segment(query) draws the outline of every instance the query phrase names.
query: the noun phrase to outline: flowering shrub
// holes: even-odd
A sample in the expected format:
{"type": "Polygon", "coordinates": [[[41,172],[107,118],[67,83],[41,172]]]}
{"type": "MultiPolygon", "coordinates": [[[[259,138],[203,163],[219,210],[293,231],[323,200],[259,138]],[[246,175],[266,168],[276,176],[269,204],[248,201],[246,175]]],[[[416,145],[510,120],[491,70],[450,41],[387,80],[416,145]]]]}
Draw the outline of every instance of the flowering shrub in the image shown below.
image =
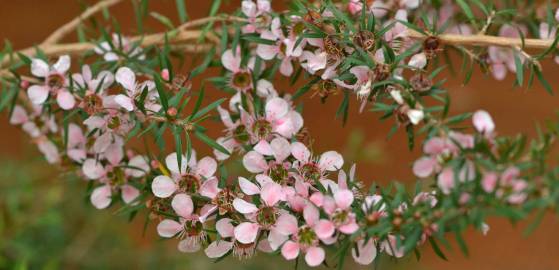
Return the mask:
{"type": "MultiPolygon", "coordinates": [[[[308,266],[329,265],[331,259],[339,268],[350,254],[358,264],[372,264],[379,252],[398,258],[417,252],[417,247],[428,242],[439,256],[446,258],[438,243],[446,243],[445,234],[454,232],[463,250],[467,250],[460,233],[470,225],[487,234],[486,217],[494,213],[519,221],[535,210],[555,209],[559,199],[558,171],[546,159],[559,130],[556,123],[529,143],[524,136],[499,136],[490,114],[483,110],[449,117],[450,99],[438,75],[445,67],[438,58],[452,48],[462,53],[466,64],[465,83],[470,79],[474,64],[501,80],[510,72],[515,73],[517,85],[531,85],[536,79],[549,91],[553,90],[542,74],[541,59],[556,55],[558,15],[551,6],[525,5],[531,16],[524,17],[505,1],[497,5],[476,1],[329,1],[294,1],[290,10],[276,13],[268,0],[244,0],[238,13],[218,15],[220,1],[213,2],[210,17],[188,21],[183,1],[176,1],[181,23],[177,28],[169,18],[157,13],[150,14],[168,28],[166,32],[127,37],[113,25],[91,27],[101,36],[82,36],[79,43],[59,44],[60,39],[77,27],[84,27],[84,19],[121,1],[107,0],[88,8],[82,15],[56,31],[37,47],[14,52],[8,44],[0,56],[2,67],[2,96],[0,105],[10,116],[10,123],[20,127],[30,135],[48,162],[75,172],[88,182],[91,205],[98,209],[120,206],[133,216],[144,210],[162,238],[175,238],[181,252],[203,251],[210,258],[218,259],[231,255],[244,259],[252,256],[256,251],[281,254],[286,260],[304,260],[308,266]],[[382,113],[382,118],[393,118],[395,132],[401,128],[407,135],[409,148],[420,145],[424,154],[413,163],[412,171],[419,180],[415,190],[409,191],[397,182],[388,187],[366,186],[356,176],[356,166],[335,151],[315,152],[298,103],[310,91],[324,100],[336,93],[344,94],[338,113],[345,122],[351,97],[360,100],[360,109],[382,113]],[[223,69],[219,76],[206,79],[231,97],[214,101],[203,107],[204,88],[194,89],[190,81],[212,66],[223,69]],[[188,74],[179,74],[173,67],[173,55],[205,53],[205,60],[188,74]],[[226,129],[217,140],[207,136],[203,121],[216,113],[226,129]],[[278,91],[273,83],[284,78],[305,83],[300,89],[278,91]],[[191,145],[193,136],[213,149],[213,156],[199,157],[191,145]],[[239,160],[246,171],[240,175],[228,175],[226,163],[231,159],[239,160]],[[139,137],[147,140],[145,150],[132,147],[139,137]],[[175,143],[170,147],[164,135],[171,134],[175,143]],[[543,51],[535,56],[528,53],[531,49],[543,51]]],[[[135,8],[146,11],[147,1],[139,1],[135,8]]],[[[138,21],[142,21],[145,12],[138,12],[138,21]]]]}

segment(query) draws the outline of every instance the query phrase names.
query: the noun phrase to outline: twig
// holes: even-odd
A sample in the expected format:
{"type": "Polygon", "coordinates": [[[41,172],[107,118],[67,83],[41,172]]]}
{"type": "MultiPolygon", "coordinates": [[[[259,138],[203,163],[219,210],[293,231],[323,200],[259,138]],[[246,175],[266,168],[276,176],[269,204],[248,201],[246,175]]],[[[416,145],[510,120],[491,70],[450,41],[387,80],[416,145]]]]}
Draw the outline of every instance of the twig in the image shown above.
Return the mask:
{"type": "MultiPolygon", "coordinates": [[[[517,47],[521,47],[525,49],[530,49],[545,50],[552,46],[555,40],[551,39],[524,39],[524,43],[521,38],[513,38],[484,35],[472,35],[446,34],[436,35],[442,43],[450,45],[475,46],[487,46],[510,47],[512,48],[517,47]]],[[[425,39],[427,36],[416,31],[408,30],[408,37],[415,39],[425,39]]]]}
{"type": "Polygon", "coordinates": [[[76,29],[82,21],[84,21],[98,12],[104,9],[119,3],[124,0],[103,0],[92,6],[88,8],[81,14],[77,17],[62,26],[55,31],[46,38],[42,44],[45,45],[53,44],[57,43],[69,33],[76,29]]]}

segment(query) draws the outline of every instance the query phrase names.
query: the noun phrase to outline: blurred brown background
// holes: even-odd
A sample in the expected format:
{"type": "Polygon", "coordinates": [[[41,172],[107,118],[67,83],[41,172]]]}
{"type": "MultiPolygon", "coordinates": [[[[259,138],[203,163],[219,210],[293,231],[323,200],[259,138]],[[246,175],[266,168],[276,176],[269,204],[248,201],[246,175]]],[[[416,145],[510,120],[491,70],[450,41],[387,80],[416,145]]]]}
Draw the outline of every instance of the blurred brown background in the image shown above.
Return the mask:
{"type": "MultiPolygon", "coordinates": [[[[389,140],[385,139],[393,121],[379,122],[378,115],[368,112],[359,114],[353,102],[348,124],[342,128],[341,121],[335,118],[335,113],[340,100],[340,96],[329,98],[324,106],[318,99],[306,98],[304,114],[307,126],[316,140],[315,147],[319,150],[334,149],[345,153],[350,157],[360,160],[357,167],[360,178],[369,182],[376,181],[384,183],[394,180],[413,182],[410,165],[420,154],[417,149],[413,152],[408,151],[403,132],[399,132],[389,140]],[[361,140],[363,145],[354,145],[361,140]]],[[[548,215],[533,235],[526,237],[521,233],[528,223],[512,225],[501,219],[489,219],[490,232],[486,237],[477,232],[469,231],[466,237],[471,255],[467,258],[460,253],[457,246],[447,254],[449,262],[438,259],[427,245],[423,249],[423,257],[419,263],[414,263],[416,258],[409,258],[394,267],[424,269],[559,269],[559,220],[556,216],[548,215]]],[[[512,74],[503,82],[498,82],[477,72],[469,85],[462,87],[460,75],[450,78],[445,87],[451,92],[453,113],[472,111],[483,108],[492,114],[501,134],[513,134],[520,132],[535,135],[535,122],[547,119],[556,119],[559,98],[548,94],[538,85],[530,89],[514,88],[512,74]]],[[[81,5],[75,0],[0,0],[0,40],[9,39],[15,48],[22,48],[38,43],[59,26],[79,14],[81,5]]],[[[0,120],[0,156],[16,160],[24,159],[24,150],[29,148],[28,139],[21,131],[8,125],[6,115],[1,115],[0,120]]],[[[134,34],[134,17],[130,1],[126,1],[110,10],[118,18],[124,33],[134,34]]],[[[188,13],[191,18],[204,17],[208,12],[211,0],[186,0],[188,13]]],[[[152,0],[150,4],[151,9],[175,19],[177,18],[173,0],[152,0]]],[[[142,221],[133,223],[135,230],[128,231],[132,240],[147,249],[155,247],[154,240],[147,240],[141,236],[142,221]]],[[[559,67],[550,62],[545,62],[545,76],[558,91],[559,67]]],[[[240,6],[240,1],[226,1],[221,9],[231,11],[240,6]]],[[[207,266],[212,269],[224,269],[229,267],[229,262],[207,266]]],[[[162,28],[155,20],[148,18],[148,26],[154,29],[162,28]]],[[[274,8],[278,10],[285,6],[285,1],[274,1],[274,8]]],[[[65,184],[56,180],[57,174],[50,172],[50,183],[65,184]]],[[[212,123],[213,135],[218,135],[222,127],[212,123]]],[[[147,239],[156,239],[153,235],[154,228],[149,227],[147,239]]],[[[295,91],[280,84],[276,88],[289,92],[295,91]]],[[[217,97],[222,93],[213,90],[210,96],[217,97]]],[[[126,222],[118,220],[113,222],[127,226],[126,222]]],[[[7,175],[0,182],[13,180],[7,175]]],[[[95,251],[90,251],[89,256],[95,256],[95,251]]],[[[456,58],[456,63],[460,64],[460,59],[456,58]]],[[[451,74],[441,74],[440,78],[451,74]]]]}

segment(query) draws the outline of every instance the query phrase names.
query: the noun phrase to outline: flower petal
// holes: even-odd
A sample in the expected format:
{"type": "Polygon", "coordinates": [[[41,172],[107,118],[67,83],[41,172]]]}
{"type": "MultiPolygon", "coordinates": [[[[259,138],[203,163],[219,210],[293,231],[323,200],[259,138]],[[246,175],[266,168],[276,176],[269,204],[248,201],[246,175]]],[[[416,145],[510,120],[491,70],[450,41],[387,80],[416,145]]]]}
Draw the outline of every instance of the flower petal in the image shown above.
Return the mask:
{"type": "Polygon", "coordinates": [[[245,244],[247,244],[254,243],[258,234],[259,229],[259,225],[255,223],[249,222],[244,222],[235,227],[234,231],[235,239],[239,242],[245,244]]]}
{"type": "Polygon", "coordinates": [[[47,99],[49,95],[49,91],[45,86],[33,85],[28,88],[27,93],[28,96],[31,102],[36,105],[40,105],[44,103],[47,99]]]}
{"type": "Polygon", "coordinates": [[[323,249],[319,247],[311,247],[309,248],[308,248],[305,256],[305,260],[308,265],[312,267],[318,266],[319,265],[324,261],[325,257],[325,253],[323,249]]]}
{"type": "Polygon", "coordinates": [[[239,198],[235,198],[233,202],[233,206],[239,213],[243,214],[247,214],[254,213],[258,211],[258,209],[254,204],[247,202],[244,200],[239,198]]]}
{"type": "Polygon", "coordinates": [[[238,179],[238,183],[240,188],[245,194],[250,196],[251,195],[259,194],[260,192],[260,188],[255,184],[251,182],[247,179],[243,177],[239,177],[238,179]]]}
{"type": "Polygon", "coordinates": [[[193,202],[190,196],[186,194],[182,193],[174,196],[173,201],[172,199],[171,205],[174,211],[180,216],[186,218],[190,217],[194,210],[194,207],[193,202]]]}
{"type": "Polygon", "coordinates": [[[338,152],[334,151],[329,151],[322,154],[319,161],[319,167],[324,170],[331,171],[340,170],[343,165],[344,161],[343,158],[338,152]]]}
{"type": "Polygon", "coordinates": [[[176,221],[168,219],[165,219],[158,224],[157,229],[158,234],[162,237],[168,238],[172,237],[181,231],[183,227],[181,224],[176,221]]]}
{"type": "Polygon", "coordinates": [[[283,244],[281,251],[282,256],[287,260],[292,260],[298,257],[300,250],[299,244],[296,243],[292,241],[287,241],[287,242],[283,244]]]}
{"type": "Polygon", "coordinates": [[[152,185],[152,191],[156,197],[162,198],[166,198],[170,196],[175,192],[177,188],[175,183],[174,180],[167,176],[161,175],[162,176],[158,176],[153,180],[152,185]]]}
{"type": "Polygon", "coordinates": [[[94,207],[98,209],[102,209],[106,208],[110,205],[111,201],[111,187],[108,185],[104,185],[94,189],[90,197],[90,200],[94,207]]]}
{"type": "Polygon", "coordinates": [[[219,258],[223,256],[229,252],[233,247],[233,242],[230,242],[221,240],[217,240],[208,245],[208,246],[204,251],[206,255],[210,258],[219,258]]]}

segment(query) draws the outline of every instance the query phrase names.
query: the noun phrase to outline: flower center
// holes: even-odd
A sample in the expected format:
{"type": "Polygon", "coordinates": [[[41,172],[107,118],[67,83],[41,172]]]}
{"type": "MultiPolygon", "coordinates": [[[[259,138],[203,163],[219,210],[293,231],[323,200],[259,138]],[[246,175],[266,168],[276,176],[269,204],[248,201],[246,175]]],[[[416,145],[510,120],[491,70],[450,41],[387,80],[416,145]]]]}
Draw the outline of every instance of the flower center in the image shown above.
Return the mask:
{"type": "Polygon", "coordinates": [[[233,74],[232,83],[233,87],[240,90],[244,90],[250,88],[252,83],[251,75],[249,72],[245,71],[240,71],[238,72],[233,74]]]}
{"type": "Polygon", "coordinates": [[[199,189],[200,185],[200,179],[196,176],[192,174],[188,173],[190,174],[186,174],[181,177],[181,181],[179,181],[179,189],[184,192],[189,193],[196,193],[199,189]]]}
{"type": "Polygon", "coordinates": [[[304,246],[305,247],[313,246],[317,244],[318,240],[316,233],[309,227],[307,226],[303,226],[305,227],[300,228],[298,232],[297,237],[298,242],[304,246]]]}
{"type": "Polygon", "coordinates": [[[285,183],[288,177],[288,172],[286,168],[284,167],[282,163],[273,163],[270,167],[268,172],[268,176],[274,180],[274,182],[282,184],[285,183]]]}
{"type": "Polygon", "coordinates": [[[118,116],[114,116],[110,118],[107,125],[108,128],[114,130],[120,127],[121,123],[121,121],[119,117],[118,116]]]}
{"type": "Polygon", "coordinates": [[[196,237],[200,236],[203,231],[203,226],[201,222],[197,222],[199,221],[192,219],[194,220],[186,220],[184,223],[184,236],[187,237],[196,237]]]}
{"type": "Polygon", "coordinates": [[[350,212],[346,210],[343,210],[339,209],[335,211],[332,217],[332,220],[336,226],[340,226],[346,224],[350,219],[350,212]]]}
{"type": "Polygon", "coordinates": [[[301,21],[299,21],[294,24],[291,29],[293,34],[296,36],[298,36],[303,33],[306,28],[304,23],[301,21]]]}
{"type": "Polygon", "coordinates": [[[277,217],[277,212],[275,208],[273,207],[264,206],[259,210],[256,217],[258,224],[259,224],[264,228],[262,229],[267,229],[274,225],[276,223],[277,217]]]}
{"type": "Polygon", "coordinates": [[[224,215],[228,212],[232,212],[233,210],[233,202],[235,198],[234,194],[233,193],[230,189],[226,188],[225,188],[218,193],[214,199],[213,203],[218,207],[220,215],[224,215]]]}
{"type": "Polygon", "coordinates": [[[318,167],[318,165],[314,162],[310,162],[305,164],[301,167],[300,172],[306,182],[313,184],[318,182],[321,179],[322,175],[321,171],[318,167]]]}
{"type": "Polygon", "coordinates": [[[233,255],[239,259],[247,259],[253,256],[255,251],[255,245],[254,243],[244,244],[237,241],[235,241],[233,251],[233,255]]]}
{"type": "Polygon", "coordinates": [[[243,125],[238,125],[233,131],[233,135],[235,139],[236,140],[242,143],[244,143],[248,142],[249,138],[249,137],[246,131],[246,127],[243,125]]]}
{"type": "Polygon", "coordinates": [[[47,79],[47,84],[50,89],[59,89],[63,87],[64,85],[65,79],[62,75],[58,74],[54,73],[56,74],[50,74],[47,79]]]}
{"type": "Polygon", "coordinates": [[[84,106],[84,110],[90,115],[95,114],[101,111],[102,109],[102,100],[98,95],[94,94],[91,94],[84,97],[84,101],[83,102],[84,106]]]}
{"type": "Polygon", "coordinates": [[[256,121],[255,121],[253,125],[252,130],[253,134],[259,139],[264,139],[268,137],[272,134],[272,127],[271,123],[264,119],[260,119],[256,121]]]}

